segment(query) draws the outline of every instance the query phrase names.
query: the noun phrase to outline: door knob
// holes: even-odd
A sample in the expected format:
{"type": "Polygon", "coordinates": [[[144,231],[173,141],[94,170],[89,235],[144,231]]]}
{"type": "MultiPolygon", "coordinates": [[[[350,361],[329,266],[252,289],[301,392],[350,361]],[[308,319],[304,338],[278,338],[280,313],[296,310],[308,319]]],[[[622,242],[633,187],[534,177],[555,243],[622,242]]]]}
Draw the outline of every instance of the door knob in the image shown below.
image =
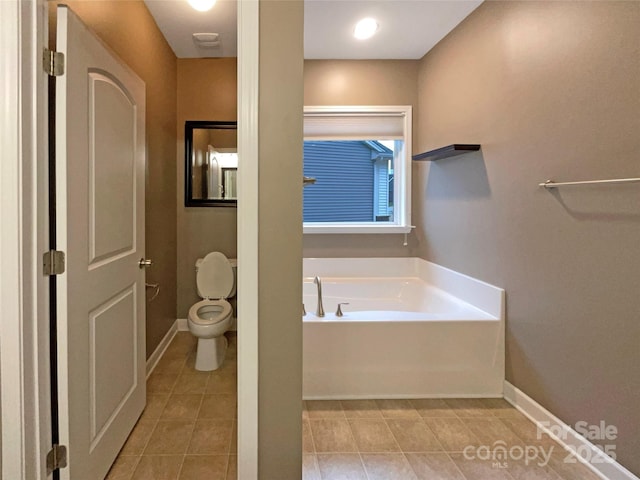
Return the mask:
{"type": "Polygon", "coordinates": [[[151,259],[147,259],[141,258],[138,263],[140,269],[147,268],[151,266],[152,266],[153,262],[151,259]]]}

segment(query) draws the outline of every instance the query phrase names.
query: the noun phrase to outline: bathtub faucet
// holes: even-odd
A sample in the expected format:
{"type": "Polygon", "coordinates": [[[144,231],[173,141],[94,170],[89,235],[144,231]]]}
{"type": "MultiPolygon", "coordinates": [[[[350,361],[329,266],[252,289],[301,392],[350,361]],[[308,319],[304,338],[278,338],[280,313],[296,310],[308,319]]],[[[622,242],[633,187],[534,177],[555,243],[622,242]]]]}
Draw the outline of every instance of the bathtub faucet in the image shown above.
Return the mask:
{"type": "Polygon", "coordinates": [[[314,282],[317,286],[317,292],[318,296],[317,305],[316,316],[320,317],[324,317],[325,315],[322,302],[322,286],[320,277],[316,276],[314,279],[314,282]]]}

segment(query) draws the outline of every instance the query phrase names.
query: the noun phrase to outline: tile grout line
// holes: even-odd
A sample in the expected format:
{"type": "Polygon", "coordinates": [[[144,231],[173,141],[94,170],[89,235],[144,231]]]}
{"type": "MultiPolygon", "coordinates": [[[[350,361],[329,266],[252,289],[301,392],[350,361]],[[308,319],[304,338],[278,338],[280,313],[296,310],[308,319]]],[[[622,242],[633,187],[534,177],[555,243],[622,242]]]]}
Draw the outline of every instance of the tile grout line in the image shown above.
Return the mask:
{"type": "MultiPolygon", "coordinates": [[[[456,417],[456,419],[463,427],[467,432],[471,439],[477,443],[478,445],[482,445],[483,442],[479,439],[475,433],[468,427],[463,418],[456,417]]],[[[463,450],[459,451],[451,451],[451,453],[461,453],[463,450]]]]}
{"type": "MultiPolygon", "coordinates": [[[[169,402],[170,399],[176,384],[179,373],[172,385],[168,393],[168,397],[161,410],[157,418],[153,419],[154,420],[154,424],[153,428],[142,449],[135,467],[131,473],[130,479],[133,479],[136,471],[142,459],[154,433],[160,421],[161,416],[169,402]]],[[[166,349],[162,356],[158,361],[158,363],[160,362],[166,353],[166,349]]],[[[139,417],[138,422],[141,421],[139,417]]],[[[144,409],[143,412],[144,415],[144,409]]]]}
{"type": "MultiPolygon", "coordinates": [[[[418,479],[418,475],[417,473],[411,464],[395,435],[391,429],[388,422],[390,418],[385,418],[383,413],[383,418],[385,425],[389,431],[397,446],[402,457],[408,466],[411,472],[413,472],[415,478],[418,479]]],[[[409,403],[419,416],[420,417],[419,413],[417,411],[413,406],[413,405],[410,401],[409,403]]]]}
{"type": "Polygon", "coordinates": [[[234,418],[231,423],[231,429],[229,442],[227,448],[227,452],[230,456],[231,454],[231,449],[234,435],[233,434],[234,429],[238,430],[237,429],[237,420],[238,419],[234,418]]]}
{"type": "Polygon", "coordinates": [[[457,464],[451,457],[449,453],[445,452],[445,454],[449,460],[453,465],[457,472],[458,471],[460,473],[461,477],[465,480],[469,480],[465,474],[464,476],[464,474],[457,464]]]}
{"type": "MultiPolygon", "coordinates": [[[[154,432],[158,426],[161,417],[170,400],[174,390],[177,383],[177,380],[184,367],[186,360],[171,387],[169,390],[167,400],[164,405],[158,417],[154,419],[155,423],[150,435],[141,451],[135,466],[130,475],[129,480],[133,479],[133,478],[138,467],[150,442],[154,432]]],[[[158,361],[159,363],[167,352],[165,351],[162,356],[158,361]]],[[[139,417],[138,422],[141,421],[139,417]]]]}
{"type": "MultiPolygon", "coordinates": [[[[124,480],[131,480],[140,461],[141,461],[142,455],[135,456],[136,459],[134,465],[129,474],[124,480]]],[[[108,473],[106,478],[108,479],[109,475],[110,472],[113,467],[119,458],[123,458],[118,455],[112,465],[108,473]]]]}
{"type": "MultiPolygon", "coordinates": [[[[388,423],[388,418],[385,417],[379,406],[377,402],[375,402],[376,406],[382,417],[382,421],[385,426],[390,434],[398,450],[413,473],[417,480],[417,475],[413,468],[406,457],[398,441],[390,427],[388,423]]],[[[358,448],[358,452],[365,471],[365,475],[369,478],[369,476],[366,467],[362,458],[362,452],[360,452],[360,447],[356,444],[358,448]]],[[[395,452],[383,452],[392,454],[395,452]]],[[[349,427],[351,428],[351,423],[349,423],[349,427]]],[[[355,435],[354,438],[355,441],[355,435]]]]}
{"type": "MultiPolygon", "coordinates": [[[[490,408],[487,408],[489,415],[466,415],[464,416],[458,413],[447,401],[447,399],[444,399],[446,405],[450,407],[457,419],[471,435],[474,438],[481,444],[480,440],[468,426],[464,419],[497,419],[504,425],[509,428],[503,421],[492,412],[490,408]]],[[[455,461],[451,458],[451,453],[461,453],[459,452],[445,452],[450,461],[452,462],[457,471],[459,471],[463,478],[468,480],[468,478],[455,461]]],[[[512,479],[514,478],[508,470],[504,470],[507,476],[512,479]]],[[[518,439],[522,440],[519,436],[515,435],[518,439]]]]}
{"type": "MultiPolygon", "coordinates": [[[[420,420],[421,422],[430,433],[431,433],[437,444],[441,449],[440,451],[445,452],[445,450],[444,446],[440,441],[435,433],[426,422],[425,422],[423,417],[421,415],[420,420]]],[[[409,452],[412,453],[414,452],[409,452]]]]}
{"type": "Polygon", "coordinates": [[[311,426],[310,418],[307,418],[307,422],[309,427],[309,436],[310,434],[313,450],[314,455],[318,453],[315,440],[311,426]]]}
{"type": "MultiPolygon", "coordinates": [[[[182,460],[180,464],[178,471],[177,479],[179,479],[182,474],[183,469],[186,458],[187,453],[194,433],[196,424],[204,398],[204,394],[201,394],[200,404],[196,413],[192,428],[190,433],[185,452],[182,456],[182,460]]],[[[182,368],[178,376],[179,377],[182,373],[186,367],[187,362],[192,352],[193,348],[190,348],[187,354],[182,368]]],[[[170,400],[173,393],[177,384],[177,378],[170,395],[169,400],[170,400]]],[[[208,377],[207,380],[208,383],[208,377]]]]}
{"type": "Polygon", "coordinates": [[[370,478],[360,451],[358,451],[358,456],[360,460],[363,470],[365,474],[366,480],[370,480],[370,478]]]}
{"type": "Polygon", "coordinates": [[[145,451],[148,446],[153,435],[158,425],[159,421],[159,417],[155,419],[155,422],[152,430],[143,447],[139,456],[141,457],[143,456],[145,451]]]}
{"type": "MultiPolygon", "coordinates": [[[[227,480],[229,473],[231,458],[231,447],[233,440],[234,435],[233,434],[235,428],[237,432],[237,379],[236,384],[235,395],[236,399],[235,406],[235,414],[231,422],[231,429],[229,443],[227,447],[227,462],[224,477],[225,480],[227,480]]],[[[212,378],[211,372],[210,372],[205,386],[204,395],[208,391],[209,384],[212,378]]],[[[230,361],[231,359],[226,357],[226,351],[223,361],[230,361]]],[[[227,353],[229,346],[230,342],[227,337],[227,353]]],[[[237,364],[236,366],[236,380],[237,378],[237,364]]],[[[235,355],[237,361],[237,349],[235,355]]],[[[236,467],[237,465],[237,455],[236,457],[236,467]]],[[[203,394],[203,402],[204,400],[204,396],[203,394]]]]}
{"type": "MultiPolygon", "coordinates": [[[[505,422],[504,422],[502,417],[497,417],[503,425],[504,425],[518,438],[525,444],[526,447],[528,441],[524,439],[523,436],[519,435],[512,427],[505,422]]],[[[564,480],[568,480],[567,478],[555,470],[551,464],[547,463],[547,465],[546,465],[552,472],[556,474],[559,479],[564,480]]],[[[533,424],[529,419],[526,419],[527,421],[532,423],[533,424]]],[[[554,444],[554,448],[555,450],[555,446],[554,444]]]]}
{"type": "MultiPolygon", "coordinates": [[[[360,461],[363,471],[367,480],[369,480],[369,476],[363,459],[362,457],[362,453],[358,444],[355,437],[353,430],[351,426],[350,418],[348,418],[344,410],[344,406],[340,399],[338,402],[340,406],[342,414],[349,428],[349,432],[350,432],[357,450],[356,452],[360,461]]],[[[319,462],[318,464],[318,470],[320,474],[321,480],[324,480],[322,473],[319,467],[319,462]]],[[[314,442],[314,451],[315,449],[315,439],[314,442]]]]}
{"type": "MultiPolygon", "coordinates": [[[[236,428],[236,419],[234,418],[231,422],[231,426],[230,437],[229,442],[227,446],[227,462],[224,476],[225,480],[227,479],[229,471],[231,458],[231,445],[233,441],[233,429],[236,428]]],[[[204,400],[204,395],[203,398],[204,400]]]]}
{"type": "MultiPolygon", "coordinates": [[[[334,455],[337,454],[357,454],[361,464],[364,473],[367,480],[370,480],[358,445],[350,423],[347,417],[341,400],[338,400],[342,416],[338,418],[326,417],[330,419],[345,420],[356,447],[356,452],[318,452],[315,444],[315,440],[311,426],[311,417],[307,407],[307,420],[309,427],[314,452],[313,455],[316,468],[321,480],[325,480],[320,468],[318,456],[324,454],[334,455]]],[[[303,400],[303,402],[307,402],[303,400]]]]}
{"type": "MultiPolygon", "coordinates": [[[[203,457],[213,457],[226,456],[229,454],[221,453],[189,453],[184,456],[203,457]]],[[[143,456],[164,457],[170,457],[183,456],[179,453],[163,453],[165,454],[160,453],[156,454],[155,453],[151,455],[145,455],[143,456]]],[[[126,458],[142,457],[138,455],[130,455],[126,458]]]]}
{"type": "MultiPolygon", "coordinates": [[[[432,452],[406,452],[401,446],[396,436],[391,429],[388,422],[390,420],[389,418],[385,418],[383,417],[386,425],[400,450],[400,451],[412,472],[413,472],[417,479],[418,477],[418,472],[414,468],[407,456],[407,453],[434,453],[432,452]]],[[[420,414],[413,403],[414,402],[409,401],[409,403],[418,415],[418,419],[415,421],[424,425],[425,428],[431,433],[437,444],[441,449],[442,452],[444,452],[444,446],[440,442],[435,434],[424,421],[424,418],[420,414]]],[[[408,418],[405,420],[414,420],[409,418],[408,418]]],[[[392,420],[397,420],[395,419],[390,419],[392,420]]]]}
{"type": "MultiPolygon", "coordinates": [[[[235,390],[236,400],[235,409],[236,413],[231,423],[232,427],[231,428],[229,444],[227,449],[228,453],[227,466],[225,473],[225,480],[227,480],[229,476],[230,464],[232,456],[231,451],[234,435],[234,430],[237,432],[237,390],[237,363],[236,366],[236,373],[235,371],[236,385],[235,390]]],[[[228,353],[229,345],[231,343],[227,337],[227,352],[225,353],[225,361],[229,361],[231,359],[226,358],[226,353],[228,353]]],[[[207,384],[205,389],[205,393],[207,392],[209,384],[211,380],[211,376],[210,374],[207,380],[207,384]]],[[[234,355],[237,362],[237,342],[234,347],[235,351],[234,355]]],[[[236,471],[237,469],[237,452],[235,457],[236,465],[236,471]]]]}
{"type": "MultiPolygon", "coordinates": [[[[466,418],[484,418],[479,416],[477,417],[471,417],[467,416],[463,417],[459,415],[456,411],[452,409],[455,415],[455,419],[465,428],[470,436],[476,441],[477,441],[478,445],[482,445],[482,443],[476,435],[468,426],[464,420],[466,418]]],[[[464,453],[459,451],[449,451],[445,452],[456,468],[461,474],[464,479],[468,480],[468,478],[461,469],[455,461],[451,458],[451,453],[464,453]]],[[[507,472],[508,477],[513,479],[513,477],[507,472]]],[[[495,418],[492,414],[489,416],[495,418]]],[[[445,404],[449,405],[445,400],[445,404]]]]}

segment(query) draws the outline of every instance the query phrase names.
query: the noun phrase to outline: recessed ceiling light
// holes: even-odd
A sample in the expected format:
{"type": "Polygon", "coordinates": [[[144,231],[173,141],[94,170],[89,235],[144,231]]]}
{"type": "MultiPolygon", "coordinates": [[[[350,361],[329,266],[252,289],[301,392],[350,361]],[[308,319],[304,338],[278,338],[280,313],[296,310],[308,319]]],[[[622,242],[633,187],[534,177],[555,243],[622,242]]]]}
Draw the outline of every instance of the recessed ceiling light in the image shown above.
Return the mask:
{"type": "Polygon", "coordinates": [[[357,23],[354,30],[354,37],[358,39],[367,39],[373,36],[376,32],[378,28],[378,23],[372,18],[364,18],[357,23]]]}
{"type": "Polygon", "coordinates": [[[205,11],[209,10],[213,7],[216,2],[216,0],[188,0],[188,3],[196,10],[204,12],[205,11]]]}

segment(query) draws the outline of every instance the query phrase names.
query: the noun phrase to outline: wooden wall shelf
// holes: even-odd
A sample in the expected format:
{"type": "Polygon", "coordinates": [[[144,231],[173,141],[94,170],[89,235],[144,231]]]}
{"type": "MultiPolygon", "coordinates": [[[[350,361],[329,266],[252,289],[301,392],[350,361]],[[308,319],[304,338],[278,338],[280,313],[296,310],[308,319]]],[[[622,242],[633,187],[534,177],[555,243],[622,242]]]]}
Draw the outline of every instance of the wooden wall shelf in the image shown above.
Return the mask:
{"type": "Polygon", "coordinates": [[[453,144],[447,146],[422,153],[412,156],[412,160],[417,161],[435,161],[460,155],[471,152],[480,150],[481,146],[480,144],[453,144]]]}

